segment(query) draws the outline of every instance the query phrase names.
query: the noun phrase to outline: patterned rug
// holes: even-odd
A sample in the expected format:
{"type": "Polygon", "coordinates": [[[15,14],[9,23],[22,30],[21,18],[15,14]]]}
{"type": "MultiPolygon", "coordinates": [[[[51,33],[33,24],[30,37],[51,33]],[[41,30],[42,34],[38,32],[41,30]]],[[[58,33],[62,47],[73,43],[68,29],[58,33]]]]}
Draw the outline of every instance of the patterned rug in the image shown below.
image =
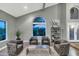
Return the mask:
{"type": "Polygon", "coordinates": [[[36,49],[30,50],[30,51],[27,55],[26,49],[28,48],[26,48],[17,56],[60,56],[58,54],[53,47],[49,47],[51,48],[51,53],[50,55],[49,51],[45,50],[40,49],[42,50],[38,49],[36,49]]]}

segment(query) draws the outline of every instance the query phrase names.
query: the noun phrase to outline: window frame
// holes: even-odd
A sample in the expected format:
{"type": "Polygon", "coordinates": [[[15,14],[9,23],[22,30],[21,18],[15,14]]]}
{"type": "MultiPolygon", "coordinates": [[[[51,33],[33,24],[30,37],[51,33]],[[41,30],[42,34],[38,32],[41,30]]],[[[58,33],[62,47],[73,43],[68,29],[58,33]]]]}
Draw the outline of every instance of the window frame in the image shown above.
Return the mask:
{"type": "Polygon", "coordinates": [[[70,7],[70,19],[73,20],[78,20],[79,18],[79,9],[76,7],[72,7],[71,9],[70,7]],[[71,18],[71,14],[72,16],[71,12],[73,8],[75,8],[76,9],[78,13],[77,14],[78,18],[77,19],[75,18],[71,18]]]}
{"type": "Polygon", "coordinates": [[[7,33],[8,35],[7,25],[7,21],[3,19],[0,19],[0,21],[2,21],[6,22],[6,39],[1,41],[0,42],[4,42],[8,40],[8,36],[7,33]]]}
{"type": "MultiPolygon", "coordinates": [[[[45,37],[46,35],[46,30],[47,32],[46,28],[47,30],[46,23],[46,18],[42,16],[37,16],[37,17],[41,17],[45,18],[45,22],[37,22],[31,21],[33,22],[32,25],[32,34],[33,32],[33,24],[44,24],[45,26],[45,37]]],[[[34,36],[33,33],[32,35],[34,36]]],[[[35,16],[35,18],[33,20],[36,18],[35,16]]],[[[40,35],[39,37],[41,37],[40,35]]]]}

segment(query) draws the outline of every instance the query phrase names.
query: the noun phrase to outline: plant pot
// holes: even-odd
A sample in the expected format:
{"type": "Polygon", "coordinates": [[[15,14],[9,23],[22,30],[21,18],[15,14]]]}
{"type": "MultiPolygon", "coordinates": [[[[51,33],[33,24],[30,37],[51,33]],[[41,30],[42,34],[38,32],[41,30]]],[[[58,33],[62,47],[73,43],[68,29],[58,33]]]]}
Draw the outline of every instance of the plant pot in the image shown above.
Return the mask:
{"type": "Polygon", "coordinates": [[[16,38],[16,40],[21,40],[21,38],[16,38]]]}

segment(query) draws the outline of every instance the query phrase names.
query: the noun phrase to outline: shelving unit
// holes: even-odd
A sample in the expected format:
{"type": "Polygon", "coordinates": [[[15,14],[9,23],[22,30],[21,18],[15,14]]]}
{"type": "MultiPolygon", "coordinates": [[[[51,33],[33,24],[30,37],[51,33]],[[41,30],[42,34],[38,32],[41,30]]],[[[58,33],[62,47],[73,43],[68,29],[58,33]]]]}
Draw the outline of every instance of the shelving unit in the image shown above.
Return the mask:
{"type": "Polygon", "coordinates": [[[57,25],[53,25],[51,28],[51,40],[53,41],[57,39],[61,39],[61,27],[60,27],[57,25]]]}

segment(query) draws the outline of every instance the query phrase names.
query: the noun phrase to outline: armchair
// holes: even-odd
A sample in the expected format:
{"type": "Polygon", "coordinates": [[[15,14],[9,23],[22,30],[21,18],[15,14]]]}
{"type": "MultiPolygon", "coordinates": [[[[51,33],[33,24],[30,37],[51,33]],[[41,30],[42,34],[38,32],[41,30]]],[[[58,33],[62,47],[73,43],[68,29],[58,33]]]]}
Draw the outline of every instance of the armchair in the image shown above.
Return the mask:
{"type": "Polygon", "coordinates": [[[57,40],[55,41],[54,42],[54,48],[60,56],[67,56],[69,53],[69,44],[70,46],[69,42],[68,42],[64,40],[57,40]]]}
{"type": "Polygon", "coordinates": [[[23,41],[21,40],[12,40],[7,43],[8,54],[12,56],[15,56],[19,54],[23,49],[23,41]]]}
{"type": "Polygon", "coordinates": [[[47,37],[43,36],[42,39],[42,45],[50,45],[50,39],[47,37]]]}
{"type": "Polygon", "coordinates": [[[38,42],[37,37],[31,37],[30,41],[29,42],[30,45],[38,45],[38,42]]]}

